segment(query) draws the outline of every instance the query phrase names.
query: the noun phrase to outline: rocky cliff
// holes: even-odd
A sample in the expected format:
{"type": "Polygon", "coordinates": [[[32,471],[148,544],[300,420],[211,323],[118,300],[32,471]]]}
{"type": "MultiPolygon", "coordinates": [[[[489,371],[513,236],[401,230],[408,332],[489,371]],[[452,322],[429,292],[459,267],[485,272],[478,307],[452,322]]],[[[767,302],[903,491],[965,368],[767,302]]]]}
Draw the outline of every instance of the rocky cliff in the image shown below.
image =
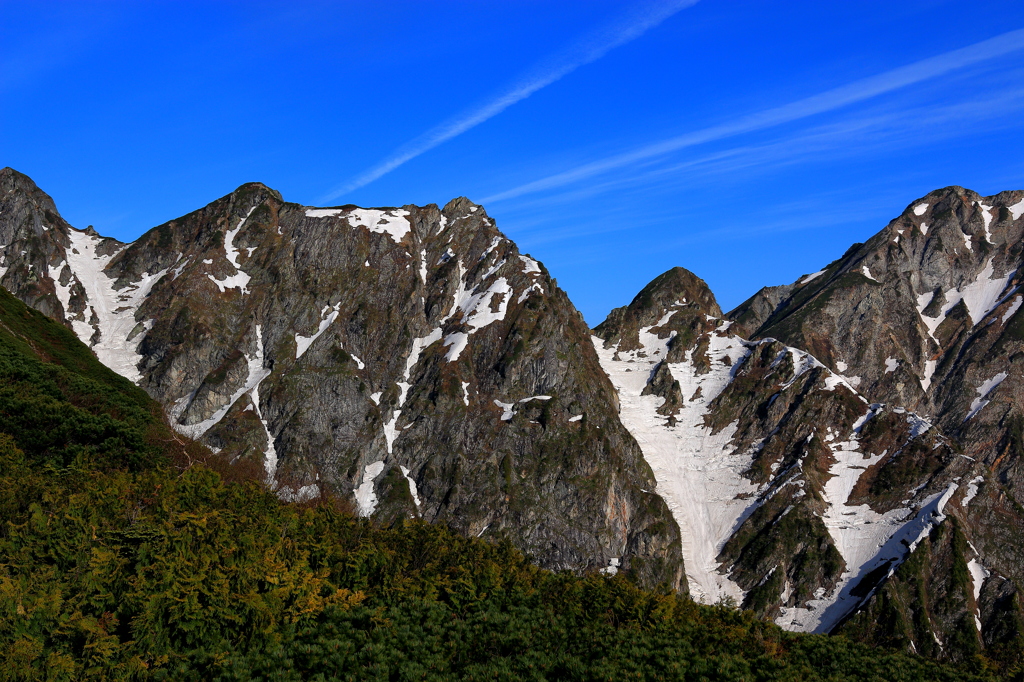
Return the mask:
{"type": "MultiPolygon", "coordinates": [[[[753,339],[775,338],[808,351],[870,399],[915,410],[934,424],[964,461],[975,463],[956,484],[968,494],[962,506],[953,505],[952,522],[935,528],[862,610],[842,630],[868,639],[896,642],[913,650],[953,658],[966,656],[977,649],[1008,652],[1023,635],[1017,593],[1023,577],[1020,567],[1021,540],[1022,431],[1021,365],[1024,361],[1020,288],[1024,227],[1024,192],[1015,191],[984,197],[960,187],[948,187],[912,202],[900,216],[864,244],[853,245],[840,259],[790,285],[763,290],[728,315],[753,339]]],[[[928,469],[906,471],[905,480],[923,480],[928,469]]]]}
{"type": "Polygon", "coordinates": [[[620,394],[622,420],[637,439],[680,526],[691,593],[710,602],[729,597],[795,631],[829,631],[857,610],[863,601],[948,514],[946,508],[967,499],[967,489],[958,482],[983,476],[983,466],[958,455],[953,444],[927,421],[901,407],[871,403],[846,380],[805,352],[771,339],[750,342],[732,332],[733,323],[723,319],[706,284],[678,267],[654,280],[629,306],[615,310],[594,332],[599,355],[620,394]]]}
{"type": "Polygon", "coordinates": [[[251,183],[199,210],[150,230],[130,245],[72,228],[60,218],[52,201],[25,176],[6,168],[0,174],[0,236],[3,240],[2,284],[22,300],[69,325],[105,364],[134,381],[165,406],[176,429],[228,455],[263,461],[268,483],[288,500],[314,496],[326,485],[383,523],[416,516],[474,536],[507,537],[547,567],[575,570],[629,570],[643,583],[685,588],[677,528],[636,442],[616,417],[617,397],[589,342],[587,325],[541,264],[518,251],[480,207],[463,198],[438,206],[367,209],[354,207],[311,208],[285,202],[275,190],[251,183]]]}

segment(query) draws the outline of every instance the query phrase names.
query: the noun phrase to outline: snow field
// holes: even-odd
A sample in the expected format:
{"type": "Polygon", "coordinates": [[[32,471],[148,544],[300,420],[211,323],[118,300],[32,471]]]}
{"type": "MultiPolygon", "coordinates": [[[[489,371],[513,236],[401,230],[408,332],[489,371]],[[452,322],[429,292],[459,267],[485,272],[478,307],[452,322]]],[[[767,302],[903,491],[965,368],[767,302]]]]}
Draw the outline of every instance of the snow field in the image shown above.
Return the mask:
{"type": "MultiPolygon", "coordinates": [[[[86,292],[87,308],[84,316],[87,321],[95,314],[99,321],[95,328],[86,321],[72,320],[73,331],[85,344],[90,345],[102,363],[137,384],[142,377],[136,366],[143,358],[136,350],[145,333],[152,325],[151,321],[144,322],[143,333],[138,333],[129,341],[129,337],[138,325],[134,315],[156,283],[167,273],[167,269],[154,274],[144,273],[139,280],[118,291],[114,290],[114,282],[104,270],[114,255],[98,256],[96,250],[102,239],[72,229],[68,234],[72,245],[66,253],[66,264],[86,292]],[[100,332],[97,343],[93,344],[92,339],[97,328],[100,332]]],[[[67,287],[61,287],[58,277],[62,268],[58,266],[49,273],[58,275],[53,279],[63,306],[67,309],[70,299],[70,289],[74,280],[70,280],[67,287]]]]}
{"type": "Polygon", "coordinates": [[[709,352],[712,358],[712,372],[698,376],[690,360],[669,365],[674,378],[678,380],[685,400],[674,427],[666,428],[666,418],[656,412],[665,399],[651,395],[641,395],[659,356],[665,356],[668,341],[650,333],[650,327],[641,330],[641,344],[648,357],[639,357],[638,351],[618,352],[620,360],[614,360],[618,348],[603,348],[603,341],[595,336],[593,341],[602,365],[620,395],[620,419],[637,441],[656,478],[658,494],[662,496],[680,527],[684,560],[692,597],[712,603],[728,596],[742,602],[744,591],[719,570],[717,557],[726,541],[756,502],[736,497],[756,492],[756,487],[740,475],[751,465],[752,457],[748,454],[736,454],[730,446],[735,424],[715,434],[703,424],[707,406],[728,384],[740,363],[750,352],[739,337],[712,334],[709,352]],[[690,399],[700,388],[702,397],[690,399]],[[726,356],[732,365],[721,362],[726,356]]]}

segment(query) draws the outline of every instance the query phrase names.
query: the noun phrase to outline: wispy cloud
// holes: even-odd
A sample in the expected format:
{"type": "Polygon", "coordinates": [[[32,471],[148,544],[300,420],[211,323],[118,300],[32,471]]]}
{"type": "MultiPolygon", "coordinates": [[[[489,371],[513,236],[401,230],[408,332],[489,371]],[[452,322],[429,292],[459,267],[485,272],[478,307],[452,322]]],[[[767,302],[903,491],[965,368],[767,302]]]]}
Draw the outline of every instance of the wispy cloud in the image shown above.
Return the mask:
{"type": "MultiPolygon", "coordinates": [[[[652,214],[648,208],[639,220],[635,206],[649,201],[650,192],[675,193],[684,190],[748,176],[750,172],[777,172],[782,166],[870,156],[921,145],[923,129],[930,144],[984,129],[990,133],[1017,128],[1024,105],[1024,87],[1017,86],[1000,93],[981,91],[967,101],[937,106],[931,103],[893,112],[883,105],[848,119],[790,133],[764,144],[734,146],[673,163],[635,172],[611,175],[601,181],[582,183],[558,192],[535,195],[514,203],[513,235],[523,249],[613,232],[642,231],[679,218],[675,210],[652,214]],[[625,206],[618,210],[602,205],[600,218],[588,221],[575,212],[573,221],[552,220],[562,206],[589,202],[596,195],[614,191],[625,206]],[[627,199],[638,194],[636,203],[627,199]]],[[[823,224],[815,211],[791,211],[784,220],[761,220],[721,230],[702,230],[670,242],[657,240],[657,248],[676,247],[713,238],[734,236],[743,238],[782,226],[782,231],[819,227],[823,224]]],[[[894,206],[907,197],[894,195],[881,201],[875,187],[869,201],[894,206]]],[[[1019,83],[1022,73],[1015,72],[1007,75],[1006,82],[1019,83]]],[[[844,195],[844,215],[848,210],[849,197],[844,195]]]]}
{"type": "Polygon", "coordinates": [[[320,201],[327,202],[370,183],[411,160],[499,114],[509,107],[562,78],[582,66],[596,61],[613,49],[632,41],[683,9],[696,4],[697,0],[669,0],[647,5],[624,21],[620,20],[551,57],[490,100],[435,127],[399,148],[393,154],[323,197],[320,201]]]}
{"type": "Polygon", "coordinates": [[[876,155],[977,132],[982,124],[989,133],[1019,128],[1020,114],[1024,107],[1024,87],[1015,87],[1000,93],[985,91],[967,101],[946,105],[931,104],[912,108],[900,108],[897,112],[869,111],[855,117],[791,133],[763,144],[733,146],[666,165],[661,165],[626,174],[611,175],[600,181],[583,183],[556,193],[539,194],[516,203],[517,211],[529,206],[547,210],[552,206],[587,200],[598,194],[636,190],[646,193],[659,189],[677,189],[680,185],[689,187],[712,180],[720,184],[722,176],[736,178],[738,173],[756,168],[778,170],[781,166],[844,158],[855,158],[876,155]]]}
{"type": "Polygon", "coordinates": [[[1024,29],[1018,29],[972,45],[923,60],[780,106],[745,116],[735,120],[674,137],[602,159],[482,198],[482,203],[492,203],[563,186],[629,165],[652,160],[678,150],[788,123],[837,109],[943,75],[950,72],[1024,48],[1024,29]]]}

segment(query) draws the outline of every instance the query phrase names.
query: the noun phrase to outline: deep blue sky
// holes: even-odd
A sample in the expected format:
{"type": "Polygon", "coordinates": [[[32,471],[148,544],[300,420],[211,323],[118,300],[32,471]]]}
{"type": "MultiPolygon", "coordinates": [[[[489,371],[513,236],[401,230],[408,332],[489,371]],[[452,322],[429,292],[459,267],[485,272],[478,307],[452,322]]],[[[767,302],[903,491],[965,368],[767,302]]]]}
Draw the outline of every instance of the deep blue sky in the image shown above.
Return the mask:
{"type": "Polygon", "coordinates": [[[987,194],[1024,187],[1024,31],[1024,2],[922,0],[833,2],[706,0],[698,2],[438,2],[12,2],[0,0],[0,163],[27,173],[52,196],[69,222],[129,241],[156,224],[198,208],[247,181],[259,180],[281,191],[287,200],[315,205],[355,203],[366,206],[439,203],[463,194],[482,204],[521,249],[542,260],[593,325],[667,268],[680,264],[706,279],[727,310],[764,285],[784,283],[815,270],[880,229],[918,196],[953,183],[987,194]],[[389,161],[412,157],[382,175],[389,161]]]}

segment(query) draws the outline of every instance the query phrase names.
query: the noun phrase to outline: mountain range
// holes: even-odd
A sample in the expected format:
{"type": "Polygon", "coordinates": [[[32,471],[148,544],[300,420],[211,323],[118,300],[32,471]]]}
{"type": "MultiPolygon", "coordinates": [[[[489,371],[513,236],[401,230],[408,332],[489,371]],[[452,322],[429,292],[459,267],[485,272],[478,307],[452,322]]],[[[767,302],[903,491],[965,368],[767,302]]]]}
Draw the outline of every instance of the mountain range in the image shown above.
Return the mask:
{"type": "Polygon", "coordinates": [[[707,602],[735,603],[792,631],[830,633],[955,662],[980,653],[1017,661],[1024,651],[1022,506],[1024,423],[1020,390],[1024,345],[1021,281],[1024,191],[984,197],[955,186],[916,199],[884,229],[822,269],[788,285],[768,287],[725,314],[704,281],[680,267],[662,274],[592,331],[542,264],[519,251],[481,207],[462,197],[442,207],[304,207],[255,182],[125,244],[66,224],[52,200],[26,176],[7,168],[0,171],[0,284],[23,302],[70,328],[105,364],[156,398],[173,430],[236,462],[250,462],[280,499],[298,501],[328,494],[351,500],[358,514],[385,526],[416,517],[464,535],[510,541],[543,567],[580,573],[625,573],[644,587],[666,586],[707,602]]]}

